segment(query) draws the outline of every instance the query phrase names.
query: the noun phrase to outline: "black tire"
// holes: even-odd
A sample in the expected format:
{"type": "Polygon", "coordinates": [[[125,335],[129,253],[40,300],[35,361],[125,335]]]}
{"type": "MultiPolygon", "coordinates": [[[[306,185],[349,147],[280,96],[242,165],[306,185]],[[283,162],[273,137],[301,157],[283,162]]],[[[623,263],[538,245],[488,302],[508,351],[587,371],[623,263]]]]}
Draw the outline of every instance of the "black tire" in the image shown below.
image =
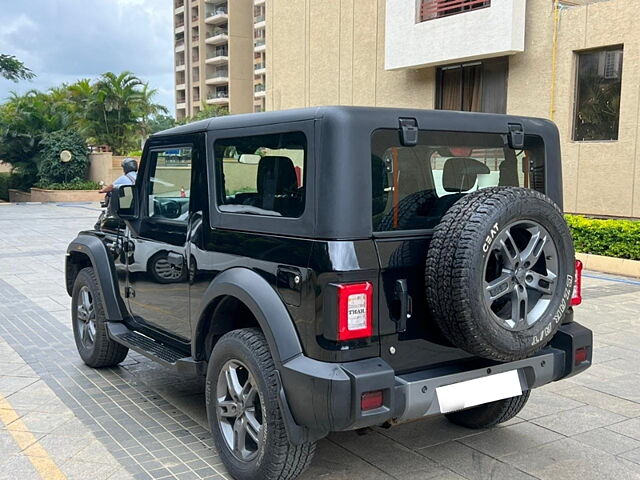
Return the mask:
{"type": "MultiPolygon", "coordinates": [[[[292,445],[289,441],[278,402],[278,375],[264,335],[257,329],[248,328],[233,331],[226,334],[216,343],[209,361],[206,380],[206,399],[208,418],[216,448],[230,474],[237,480],[255,480],[262,479],[285,480],[297,478],[310,464],[315,452],[315,443],[307,443],[300,445],[292,445]],[[260,444],[256,443],[255,459],[243,460],[234,454],[223,432],[220,419],[229,417],[219,417],[219,376],[229,362],[237,362],[248,371],[244,373],[255,381],[260,408],[254,406],[254,418],[258,418],[258,413],[263,426],[256,435],[260,440],[260,444]]],[[[250,409],[244,405],[239,411],[244,412],[250,409]]],[[[233,421],[233,430],[239,417],[233,421]]]]}
{"type": "MultiPolygon", "coordinates": [[[[436,229],[427,255],[425,279],[429,309],[443,334],[456,346],[478,356],[501,361],[511,361],[527,357],[545,346],[558,329],[566,312],[573,288],[575,263],[573,246],[570,233],[560,209],[546,196],[533,190],[514,187],[497,187],[478,191],[462,198],[447,212],[436,229]],[[519,289],[527,292],[522,275],[530,271],[535,275],[534,269],[553,261],[557,272],[544,304],[535,311],[536,320],[529,325],[528,316],[539,303],[524,302],[524,321],[517,331],[500,324],[497,313],[486,304],[486,269],[495,256],[500,256],[499,239],[505,231],[519,222],[540,226],[545,232],[546,243],[554,246],[555,255],[548,255],[540,249],[534,265],[527,265],[531,268],[523,272],[516,261],[509,292],[519,289]]],[[[532,277],[527,274],[527,282],[532,277]]]]}
{"type": "Polygon", "coordinates": [[[445,414],[446,418],[451,422],[457,425],[472,429],[480,429],[489,428],[512,419],[522,410],[529,398],[530,390],[526,390],[522,395],[485,404],[468,409],[445,414]]]}
{"type": "Polygon", "coordinates": [[[93,268],[87,267],[79,272],[74,284],[72,295],[72,322],[75,342],[80,356],[85,364],[93,368],[113,367],[122,362],[128,354],[128,348],[112,340],[108,335],[106,327],[106,320],[101,292],[93,268]],[[89,322],[82,320],[83,316],[80,312],[89,310],[83,307],[83,297],[86,292],[89,296],[93,307],[93,312],[88,314],[89,322]]]}
{"type": "MultiPolygon", "coordinates": [[[[434,202],[437,198],[433,190],[426,190],[413,193],[405,197],[398,203],[397,212],[398,224],[397,229],[403,230],[409,228],[413,229],[420,228],[415,225],[416,216],[420,215],[422,209],[434,202]]],[[[396,230],[394,227],[394,213],[393,209],[383,217],[378,224],[377,231],[391,231],[396,230]]]]}

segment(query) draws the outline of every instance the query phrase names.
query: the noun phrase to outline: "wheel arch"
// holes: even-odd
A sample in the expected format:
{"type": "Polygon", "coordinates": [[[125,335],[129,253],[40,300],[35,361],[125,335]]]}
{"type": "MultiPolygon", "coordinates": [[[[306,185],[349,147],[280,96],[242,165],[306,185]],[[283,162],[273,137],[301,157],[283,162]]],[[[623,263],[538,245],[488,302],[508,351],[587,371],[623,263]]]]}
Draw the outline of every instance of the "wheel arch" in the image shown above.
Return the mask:
{"type": "Polygon", "coordinates": [[[77,275],[81,269],[89,266],[94,269],[104,302],[105,311],[108,321],[119,321],[123,319],[122,313],[123,303],[118,291],[114,265],[103,242],[98,238],[92,235],[85,235],[81,234],[72,241],[68,247],[65,265],[65,281],[68,294],[71,295],[77,275]]]}
{"type": "MultiPolygon", "coordinates": [[[[212,327],[213,320],[220,316],[215,314],[220,308],[224,308],[226,302],[238,302],[241,308],[246,308],[254,318],[257,325],[264,333],[276,365],[280,365],[290,359],[303,353],[296,329],[286,307],[277,293],[263,277],[251,270],[239,267],[227,270],[216,277],[210,284],[202,298],[196,317],[197,321],[194,331],[194,340],[192,344],[192,355],[194,359],[206,359],[207,351],[206,339],[212,327]]],[[[223,325],[217,325],[222,333],[225,329],[223,325]]],[[[247,325],[240,325],[240,329],[247,325]]]]}

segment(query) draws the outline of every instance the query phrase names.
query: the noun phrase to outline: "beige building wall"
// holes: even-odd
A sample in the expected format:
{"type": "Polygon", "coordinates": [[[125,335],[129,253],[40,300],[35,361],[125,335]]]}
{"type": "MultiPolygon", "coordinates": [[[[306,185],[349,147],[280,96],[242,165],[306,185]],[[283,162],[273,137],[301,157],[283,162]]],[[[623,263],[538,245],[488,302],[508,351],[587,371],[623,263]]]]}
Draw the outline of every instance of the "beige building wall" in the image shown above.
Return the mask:
{"type": "MultiPolygon", "coordinates": [[[[640,217],[640,61],[640,32],[637,19],[637,0],[573,1],[586,5],[560,9],[558,16],[557,58],[555,80],[553,74],[554,29],[555,19],[552,0],[528,0],[524,52],[509,56],[507,113],[550,118],[558,124],[562,140],[565,211],[607,216],[640,217]],[[622,44],[624,48],[619,140],[602,142],[573,142],[572,137],[575,93],[576,51],[622,44]]],[[[267,28],[270,34],[266,52],[270,62],[270,81],[267,87],[267,110],[334,104],[399,107],[434,108],[436,68],[390,71],[384,69],[385,0],[268,0],[267,5],[267,28]]]]}

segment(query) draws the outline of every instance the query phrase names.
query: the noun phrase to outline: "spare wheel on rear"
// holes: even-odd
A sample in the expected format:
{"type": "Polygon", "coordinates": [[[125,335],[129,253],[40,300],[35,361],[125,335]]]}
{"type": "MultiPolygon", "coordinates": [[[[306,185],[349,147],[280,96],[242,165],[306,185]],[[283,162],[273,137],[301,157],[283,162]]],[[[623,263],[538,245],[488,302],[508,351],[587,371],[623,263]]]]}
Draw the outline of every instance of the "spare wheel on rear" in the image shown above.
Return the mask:
{"type": "Polygon", "coordinates": [[[560,326],[570,302],[574,281],[574,252],[570,233],[561,211],[550,198],[533,190],[514,187],[497,187],[477,191],[462,198],[447,212],[436,229],[427,255],[425,279],[427,299],[431,313],[445,336],[456,346],[478,356],[495,360],[509,361],[527,357],[546,345],[560,326]]]}

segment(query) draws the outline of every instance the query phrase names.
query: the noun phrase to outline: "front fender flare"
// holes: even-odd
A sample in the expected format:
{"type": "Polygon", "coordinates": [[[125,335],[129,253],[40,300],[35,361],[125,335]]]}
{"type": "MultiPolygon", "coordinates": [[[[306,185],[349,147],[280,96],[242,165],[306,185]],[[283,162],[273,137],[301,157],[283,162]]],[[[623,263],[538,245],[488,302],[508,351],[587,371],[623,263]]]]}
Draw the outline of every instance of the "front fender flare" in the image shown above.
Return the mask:
{"type": "Polygon", "coordinates": [[[225,271],[218,275],[209,285],[200,303],[197,316],[198,321],[195,331],[195,340],[192,344],[192,350],[193,358],[202,358],[205,352],[197,350],[203,349],[203,343],[196,340],[207,333],[204,329],[207,321],[207,312],[210,305],[217,299],[224,296],[234,297],[244,303],[254,315],[266,338],[276,365],[279,365],[303,353],[297,332],[288,311],[280,297],[268,282],[261,276],[255,272],[245,268],[237,267],[225,271]]]}
{"type": "Polygon", "coordinates": [[[67,249],[67,257],[74,252],[85,255],[88,257],[95,272],[102,295],[103,299],[106,316],[109,321],[122,321],[123,319],[121,307],[123,303],[118,291],[114,264],[110,257],[104,244],[99,238],[93,235],[85,234],[80,234],[70,243],[67,249]]]}

